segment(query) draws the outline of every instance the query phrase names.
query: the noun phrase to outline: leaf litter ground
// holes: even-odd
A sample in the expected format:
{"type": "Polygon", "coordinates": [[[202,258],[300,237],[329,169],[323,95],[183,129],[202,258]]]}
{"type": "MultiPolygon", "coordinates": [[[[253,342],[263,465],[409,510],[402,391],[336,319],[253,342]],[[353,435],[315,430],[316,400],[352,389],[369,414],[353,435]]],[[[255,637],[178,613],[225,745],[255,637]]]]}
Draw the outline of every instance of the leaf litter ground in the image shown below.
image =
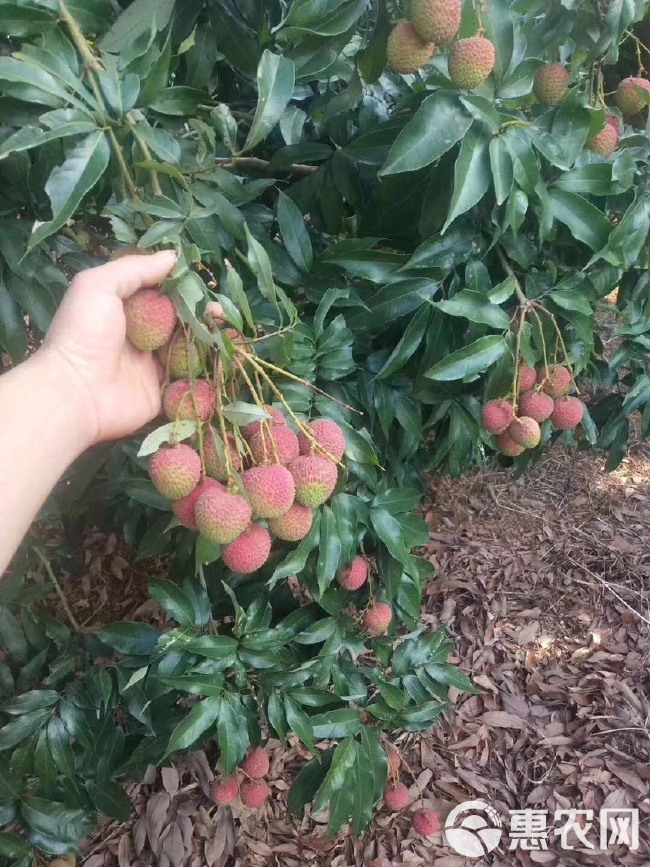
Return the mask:
{"type": "MultiPolygon", "coordinates": [[[[199,751],[162,770],[151,768],[142,784],[126,784],[137,818],[124,825],[105,822],[87,843],[86,867],[124,867],[145,863],[167,867],[257,865],[336,867],[370,865],[374,858],[383,867],[494,865],[598,865],[602,867],[646,867],[650,862],[650,676],[650,445],[639,444],[615,474],[602,473],[603,457],[555,446],[525,477],[516,480],[511,469],[480,470],[462,479],[431,478],[424,513],[432,535],[425,553],[437,569],[427,587],[423,621],[433,628],[444,625],[458,646],[456,659],[480,690],[474,697],[451,691],[452,703],[441,724],[422,734],[403,735],[395,740],[408,768],[401,774],[415,801],[421,796],[444,815],[458,803],[476,797],[492,803],[505,818],[511,809],[557,810],[636,806],[640,811],[640,848],[636,853],[619,846],[608,853],[589,850],[562,852],[551,835],[548,852],[507,851],[507,842],[481,862],[454,855],[441,834],[424,842],[413,835],[407,815],[380,811],[362,840],[348,835],[328,842],[324,813],[293,820],[286,812],[286,796],[291,780],[308,757],[297,743],[287,750],[272,740],[271,803],[260,813],[240,808],[217,810],[208,799],[215,759],[199,751]]],[[[127,553],[117,540],[99,535],[88,539],[82,575],[61,582],[79,621],[93,627],[117,618],[156,620],[163,616],[142,588],[152,566],[164,573],[165,561],[130,567],[127,553]]]]}

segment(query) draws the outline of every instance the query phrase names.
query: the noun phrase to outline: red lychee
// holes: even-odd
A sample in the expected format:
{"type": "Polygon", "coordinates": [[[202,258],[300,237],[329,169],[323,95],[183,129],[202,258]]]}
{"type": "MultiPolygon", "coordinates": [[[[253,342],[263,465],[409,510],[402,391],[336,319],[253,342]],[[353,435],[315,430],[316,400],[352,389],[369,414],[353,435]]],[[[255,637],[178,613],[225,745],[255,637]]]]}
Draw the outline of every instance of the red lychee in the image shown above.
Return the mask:
{"type": "Polygon", "coordinates": [[[416,833],[422,836],[428,836],[433,834],[440,830],[440,822],[436,812],[429,809],[417,809],[412,816],[412,826],[416,833]]]}
{"type": "Polygon", "coordinates": [[[541,437],[541,431],[538,422],[527,416],[523,416],[514,420],[508,428],[507,433],[513,441],[526,449],[534,448],[539,444],[541,437]]]}
{"type": "Polygon", "coordinates": [[[124,302],[124,310],[126,322],[126,334],[133,345],[140,350],[153,351],[163,346],[170,338],[175,328],[177,317],[173,302],[169,296],[152,289],[143,289],[138,291],[124,302]]]}
{"type": "Polygon", "coordinates": [[[269,519],[268,524],[270,532],[276,537],[285,541],[294,542],[298,541],[305,537],[309,532],[311,528],[313,520],[313,514],[312,510],[298,503],[294,502],[285,514],[277,518],[269,519]]]}
{"type": "Polygon", "coordinates": [[[245,757],[240,766],[243,771],[250,777],[256,779],[262,778],[268,773],[270,765],[268,753],[262,746],[255,748],[249,748],[245,757]]]}
{"type": "Polygon", "coordinates": [[[497,436],[496,440],[499,451],[504,455],[510,457],[516,457],[522,454],[525,450],[525,448],[514,441],[507,431],[497,436]]]}
{"type": "Polygon", "coordinates": [[[542,422],[551,416],[554,406],[554,402],[552,398],[545,393],[534,390],[530,390],[525,392],[520,396],[518,409],[521,416],[527,416],[538,422],[542,422]]]}
{"type": "Polygon", "coordinates": [[[388,630],[392,619],[392,611],[389,605],[383,602],[375,602],[370,604],[363,614],[363,624],[365,629],[370,636],[375,637],[382,635],[388,630]]]}
{"type": "Polygon", "coordinates": [[[248,441],[251,452],[256,463],[261,464],[278,462],[285,466],[299,456],[299,443],[297,435],[286,424],[278,425],[274,424],[270,426],[265,426],[250,435],[248,441]]]}
{"type": "MultiPolygon", "coordinates": [[[[346,444],[345,437],[339,425],[328,419],[320,419],[315,421],[308,426],[309,432],[315,441],[325,449],[329,456],[340,462],[345,452],[346,444]]],[[[298,435],[300,455],[319,454],[326,457],[309,439],[306,434],[302,433],[298,435]]]]}
{"type": "Polygon", "coordinates": [[[268,530],[259,524],[253,523],[233,542],[225,546],[222,550],[222,558],[227,568],[236,573],[243,574],[249,574],[261,568],[268,559],[270,554],[272,541],[268,530]]]}
{"type": "Polygon", "coordinates": [[[619,138],[617,127],[606,122],[604,128],[597,134],[587,141],[585,147],[590,150],[602,156],[609,156],[615,151],[618,144],[619,138]]]}
{"type": "Polygon", "coordinates": [[[174,334],[157,352],[157,356],[163,368],[171,378],[195,378],[201,373],[205,354],[201,344],[196,344],[188,340],[183,330],[179,329],[174,334]]]}
{"type": "MultiPolygon", "coordinates": [[[[224,483],[229,476],[221,437],[212,427],[208,427],[205,434],[204,445],[204,457],[206,473],[224,483]]],[[[238,472],[242,465],[241,458],[237,450],[235,439],[232,433],[227,433],[228,449],[232,469],[238,472]]]]}
{"type": "Polygon", "coordinates": [[[545,105],[556,105],[562,101],[565,97],[570,79],[570,73],[561,63],[554,63],[541,66],[535,73],[533,89],[536,96],[539,102],[545,105]]]}
{"type": "Polygon", "coordinates": [[[186,444],[179,444],[174,446],[161,448],[150,457],[149,464],[149,473],[154,484],[159,492],[165,497],[171,500],[177,500],[189,495],[199,482],[201,474],[200,455],[186,444]]]}
{"type": "Polygon", "coordinates": [[[206,380],[198,380],[192,383],[185,379],[180,379],[169,384],[164,391],[162,400],[164,413],[170,421],[189,420],[205,422],[211,417],[214,411],[214,403],[215,399],[214,388],[206,380]]]}
{"type": "Polygon", "coordinates": [[[241,786],[240,795],[241,800],[244,805],[250,808],[260,808],[268,799],[271,793],[268,784],[263,780],[255,780],[251,779],[243,782],[241,786]]]}
{"type": "Polygon", "coordinates": [[[215,480],[210,478],[206,478],[198,484],[190,494],[185,497],[173,502],[172,507],[174,513],[181,524],[190,529],[197,530],[197,526],[195,518],[195,508],[199,498],[206,492],[213,488],[223,491],[226,491],[221,484],[215,480]]]}
{"type": "Polygon", "coordinates": [[[537,376],[537,382],[542,385],[543,391],[555,399],[568,393],[572,383],[572,377],[570,371],[566,367],[559,365],[553,365],[549,369],[547,378],[544,368],[539,369],[537,376]]]}
{"type": "Polygon", "coordinates": [[[255,516],[259,518],[277,518],[287,513],[294,501],[295,495],[295,486],[293,477],[287,468],[278,464],[273,464],[251,468],[243,474],[243,483],[255,516]]]}
{"type": "Polygon", "coordinates": [[[401,810],[408,806],[410,798],[407,787],[402,782],[392,782],[387,785],[384,795],[384,801],[389,810],[396,811],[401,810]]]}
{"type": "Polygon", "coordinates": [[[387,57],[388,65],[396,72],[403,74],[415,73],[430,60],[436,49],[435,43],[421,40],[411,22],[399,21],[393,28],[388,38],[387,45],[387,57]]]}
{"type": "Polygon", "coordinates": [[[196,502],[195,511],[195,520],[198,530],[210,541],[217,544],[227,544],[232,542],[240,536],[249,525],[252,515],[251,505],[243,496],[216,488],[212,488],[202,494],[196,502]]]}
{"type": "Polygon", "coordinates": [[[455,88],[462,90],[472,90],[483,84],[490,74],[494,66],[496,59],[495,47],[490,40],[482,36],[476,36],[456,42],[450,53],[448,66],[450,79],[455,88]]]}
{"type": "Polygon", "coordinates": [[[490,433],[495,434],[501,433],[507,429],[514,417],[514,412],[512,403],[504,399],[495,399],[487,402],[482,409],[481,416],[484,428],[490,433]]]}
{"type": "Polygon", "coordinates": [[[564,396],[555,400],[554,408],[550,418],[555,427],[561,430],[570,430],[575,428],[582,420],[584,413],[584,405],[578,398],[571,396],[564,396]]]}
{"type": "Polygon", "coordinates": [[[247,440],[255,433],[261,430],[264,423],[271,425],[286,425],[286,420],[281,411],[270,405],[265,405],[264,409],[270,417],[270,419],[260,420],[250,422],[243,426],[241,430],[243,436],[247,440]]]}
{"type": "Polygon", "coordinates": [[[524,364],[522,364],[519,369],[518,388],[519,393],[532,389],[536,382],[537,373],[534,369],[524,364]]]}
{"type": "Polygon", "coordinates": [[[389,744],[385,745],[390,774],[396,776],[400,769],[402,760],[400,755],[396,748],[389,744]]]}
{"type": "Polygon", "coordinates": [[[616,93],[616,105],[620,110],[624,117],[630,117],[640,112],[647,106],[650,99],[650,81],[639,77],[628,77],[619,83],[616,93]]]}
{"type": "Polygon", "coordinates": [[[368,568],[366,560],[362,557],[357,555],[344,567],[337,577],[338,583],[347,590],[352,591],[356,591],[366,583],[368,576],[368,568]]]}
{"type": "Polygon", "coordinates": [[[223,305],[217,301],[209,301],[206,305],[203,316],[204,321],[210,330],[214,331],[222,326],[226,320],[223,305]]]}
{"type": "Polygon", "coordinates": [[[212,799],[215,804],[219,806],[224,806],[233,802],[237,797],[239,793],[238,781],[236,776],[218,778],[212,785],[212,799]]]}

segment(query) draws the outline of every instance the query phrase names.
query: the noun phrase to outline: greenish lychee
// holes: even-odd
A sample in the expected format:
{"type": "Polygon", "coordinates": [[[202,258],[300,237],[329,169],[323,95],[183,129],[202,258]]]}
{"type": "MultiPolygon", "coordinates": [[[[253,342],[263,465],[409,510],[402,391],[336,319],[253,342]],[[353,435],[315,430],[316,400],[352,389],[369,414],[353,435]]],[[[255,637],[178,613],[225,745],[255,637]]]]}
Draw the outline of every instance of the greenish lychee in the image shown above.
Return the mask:
{"type": "Polygon", "coordinates": [[[496,440],[499,451],[505,456],[512,457],[516,457],[522,454],[525,450],[525,448],[514,441],[507,431],[497,436],[496,440]]]}
{"type": "Polygon", "coordinates": [[[175,308],[170,297],[153,289],[143,289],[138,291],[124,302],[124,310],[126,322],[126,334],[133,345],[140,350],[151,351],[157,350],[167,342],[173,333],[177,319],[175,308]]]}
{"type": "Polygon", "coordinates": [[[483,84],[493,70],[496,59],[495,47],[488,39],[482,36],[475,36],[455,42],[449,56],[449,76],[455,88],[462,90],[472,90],[483,84]]]}
{"type": "Polygon", "coordinates": [[[375,637],[385,634],[389,627],[392,620],[392,609],[386,602],[372,602],[366,609],[363,616],[363,624],[365,629],[370,636],[375,637]]]}
{"type": "Polygon", "coordinates": [[[571,373],[568,368],[560,365],[554,365],[548,368],[548,377],[544,368],[540,369],[537,376],[537,382],[542,385],[543,391],[554,399],[562,396],[568,393],[572,384],[572,378],[571,373]]]}
{"type": "Polygon", "coordinates": [[[252,508],[248,501],[241,495],[216,488],[212,488],[201,495],[198,499],[195,506],[195,521],[198,529],[209,541],[219,544],[227,544],[232,542],[240,536],[249,525],[252,515],[252,508]]]}
{"type": "Polygon", "coordinates": [[[205,354],[202,348],[203,345],[190,342],[181,328],[157,351],[157,355],[164,370],[168,372],[170,377],[175,379],[184,378],[196,378],[201,373],[205,354]]]}
{"type": "Polygon", "coordinates": [[[215,394],[213,385],[204,380],[198,380],[192,383],[185,379],[180,379],[171,383],[165,388],[162,399],[164,413],[170,421],[189,420],[205,422],[211,417],[214,411],[215,394]]]}
{"type": "Polygon", "coordinates": [[[587,141],[585,147],[590,150],[602,156],[609,156],[616,150],[619,139],[617,128],[612,124],[606,122],[604,128],[597,134],[587,141]]]}
{"type": "Polygon", "coordinates": [[[640,112],[649,104],[650,98],[650,81],[639,77],[629,77],[620,82],[617,89],[615,100],[617,105],[624,117],[630,117],[640,112]]]}
{"type": "Polygon", "coordinates": [[[435,43],[421,40],[411,22],[401,21],[394,26],[387,41],[387,61],[393,71],[403,74],[415,73],[430,60],[436,49],[435,43]]]}
{"type": "Polygon", "coordinates": [[[323,504],[331,495],[336,487],[338,479],[337,467],[334,463],[320,456],[312,455],[298,457],[289,464],[288,468],[293,477],[295,484],[295,498],[300,504],[311,508],[315,508],[323,504]]]}
{"type": "Polygon", "coordinates": [[[541,430],[538,422],[527,416],[522,416],[514,420],[508,428],[507,432],[513,441],[526,449],[531,449],[535,447],[539,444],[541,437],[541,430]]]}
{"type": "Polygon", "coordinates": [[[299,541],[307,535],[311,528],[313,520],[313,514],[312,510],[298,503],[294,502],[285,514],[276,518],[269,519],[268,524],[270,532],[276,537],[285,541],[294,542],[299,541]]]}
{"type": "Polygon", "coordinates": [[[161,448],[150,457],[149,464],[149,474],[157,490],[165,497],[171,500],[177,500],[189,495],[199,482],[201,474],[201,463],[199,454],[187,445],[179,444],[175,446],[161,448]]]}
{"type": "Polygon", "coordinates": [[[431,41],[438,45],[444,45],[450,42],[457,34],[461,24],[462,8],[462,0],[411,0],[409,17],[420,39],[426,42],[431,41]]]}
{"type": "Polygon", "coordinates": [[[566,95],[570,79],[570,74],[564,65],[557,63],[553,63],[539,67],[535,73],[533,89],[536,97],[541,104],[550,106],[559,104],[566,95]]]}

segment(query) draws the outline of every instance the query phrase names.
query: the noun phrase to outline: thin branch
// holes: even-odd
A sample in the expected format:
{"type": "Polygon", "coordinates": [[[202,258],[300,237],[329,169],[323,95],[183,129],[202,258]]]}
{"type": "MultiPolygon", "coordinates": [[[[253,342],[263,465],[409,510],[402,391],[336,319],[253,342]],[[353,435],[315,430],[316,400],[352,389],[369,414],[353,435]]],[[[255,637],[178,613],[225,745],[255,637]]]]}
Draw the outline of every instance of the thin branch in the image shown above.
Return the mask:
{"type": "MultiPolygon", "coordinates": [[[[270,170],[270,162],[256,157],[228,157],[224,158],[217,158],[215,162],[223,168],[245,168],[254,169],[262,171],[270,170]]],[[[319,167],[303,164],[291,164],[289,167],[276,170],[295,174],[310,175],[319,171],[319,167]]]]}
{"type": "Polygon", "coordinates": [[[496,246],[496,251],[503,268],[507,274],[515,280],[515,291],[520,305],[527,306],[529,302],[523,291],[520,283],[512,267],[506,257],[505,254],[500,246],[496,246]]]}
{"type": "Polygon", "coordinates": [[[45,567],[46,572],[58,595],[67,616],[74,630],[78,632],[80,628],[69,606],[67,599],[54,574],[48,559],[42,551],[38,548],[33,549],[45,567]]]}

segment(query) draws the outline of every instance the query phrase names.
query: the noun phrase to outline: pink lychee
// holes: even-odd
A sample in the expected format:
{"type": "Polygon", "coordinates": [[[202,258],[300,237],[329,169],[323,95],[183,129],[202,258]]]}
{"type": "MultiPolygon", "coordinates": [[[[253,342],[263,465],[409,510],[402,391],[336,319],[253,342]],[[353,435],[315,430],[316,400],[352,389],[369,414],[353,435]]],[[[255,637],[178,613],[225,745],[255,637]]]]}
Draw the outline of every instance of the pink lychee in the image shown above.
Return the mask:
{"type": "Polygon", "coordinates": [[[482,408],[481,416],[484,428],[490,433],[495,434],[499,434],[506,430],[512,421],[514,416],[514,410],[511,402],[502,398],[488,401],[482,408]]]}
{"type": "Polygon", "coordinates": [[[270,554],[272,541],[268,530],[259,524],[253,523],[233,542],[225,546],[222,550],[222,558],[227,568],[236,573],[243,574],[249,574],[261,568],[268,559],[270,554]]]}
{"type": "Polygon", "coordinates": [[[149,473],[154,484],[159,492],[165,497],[171,500],[177,500],[189,495],[199,482],[201,474],[201,463],[199,454],[184,443],[169,447],[162,447],[152,455],[149,461],[149,473]]]}
{"type": "Polygon", "coordinates": [[[347,590],[351,591],[355,591],[364,585],[368,577],[368,568],[366,560],[362,557],[357,555],[344,567],[337,577],[338,583],[347,590]]]}

